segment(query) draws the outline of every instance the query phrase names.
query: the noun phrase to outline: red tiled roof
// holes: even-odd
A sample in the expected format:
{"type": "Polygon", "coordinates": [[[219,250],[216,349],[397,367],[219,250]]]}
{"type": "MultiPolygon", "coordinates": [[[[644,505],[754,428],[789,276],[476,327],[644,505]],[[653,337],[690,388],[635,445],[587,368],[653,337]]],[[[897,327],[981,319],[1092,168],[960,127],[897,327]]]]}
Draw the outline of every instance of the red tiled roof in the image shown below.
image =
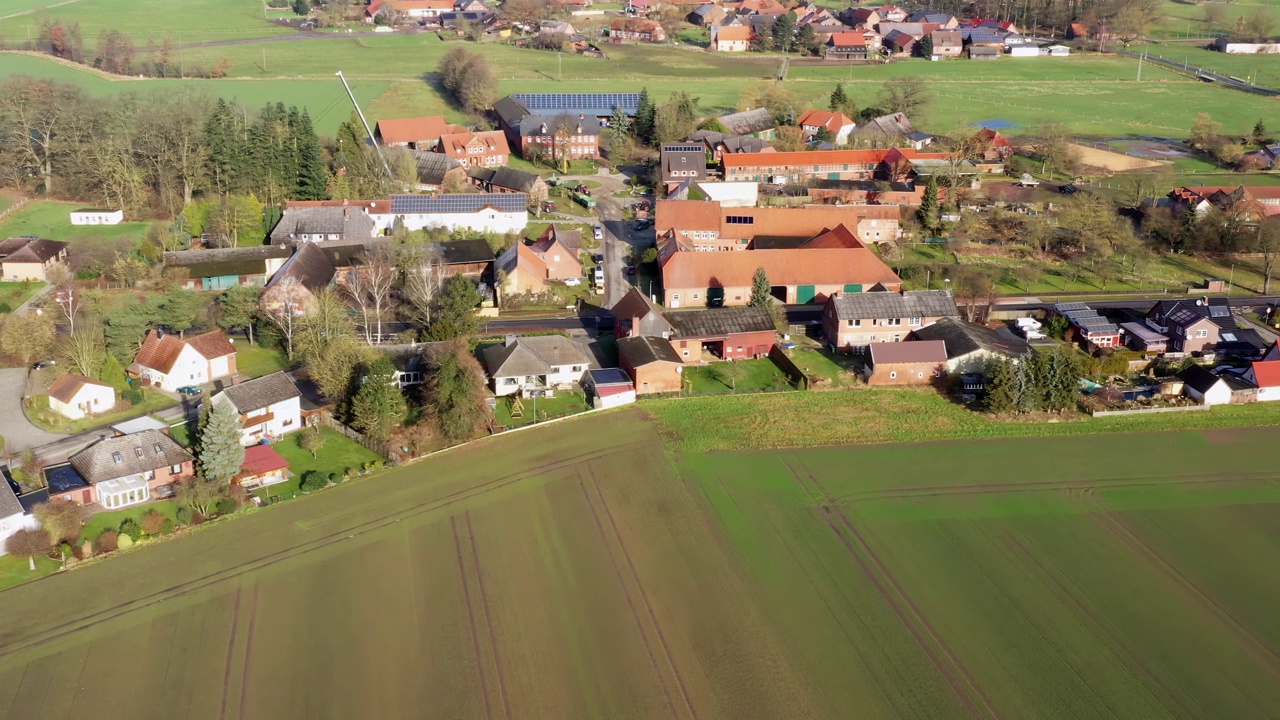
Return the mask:
{"type": "Polygon", "coordinates": [[[144,367],[167,373],[171,371],[184,346],[190,345],[206,359],[210,359],[235,353],[235,349],[227,338],[219,331],[214,331],[190,338],[185,341],[171,334],[163,334],[154,330],[150,330],[135,358],[135,363],[144,367]]]}
{"type": "Polygon", "coordinates": [[[667,258],[662,268],[664,288],[749,287],[756,269],[763,267],[774,285],[794,285],[873,284],[899,285],[901,280],[873,251],[863,247],[844,249],[790,249],[744,250],[728,252],[676,252],[667,258]]]}
{"type": "MultiPolygon", "coordinates": [[[[884,159],[890,151],[885,149],[863,149],[858,150],[803,151],[791,152],[779,152],[770,154],[750,153],[725,155],[722,160],[725,169],[734,168],[766,167],[808,165],[828,165],[878,163],[884,159]]],[[[909,148],[900,150],[905,157],[912,158],[919,156],[916,150],[909,148]]]]}
{"type": "Polygon", "coordinates": [[[63,374],[56,379],[50,387],[47,393],[49,397],[56,399],[64,403],[71,403],[76,395],[84,386],[91,385],[106,387],[111,386],[97,380],[76,374],[63,374]]]}
{"type": "Polygon", "coordinates": [[[1280,360],[1272,360],[1274,361],[1256,362],[1252,363],[1256,384],[1261,388],[1271,388],[1280,387],[1280,360]]]}
{"type": "Polygon", "coordinates": [[[719,231],[721,220],[720,206],[718,202],[693,200],[658,200],[656,204],[655,217],[655,230],[659,235],[670,229],[689,230],[706,230],[719,231]]]}
{"type": "Polygon", "coordinates": [[[843,223],[830,230],[825,230],[803,244],[804,249],[856,248],[866,247],[857,237],[856,234],[850,231],[843,223]]]}
{"type": "Polygon", "coordinates": [[[753,35],[750,26],[743,26],[721,26],[716,32],[716,41],[749,41],[753,35]]]}
{"type": "Polygon", "coordinates": [[[850,31],[832,33],[830,43],[833,46],[866,46],[865,33],[850,31]]]}
{"type": "Polygon", "coordinates": [[[854,121],[843,113],[814,109],[810,109],[799,117],[797,124],[802,127],[806,126],[823,127],[833,133],[838,133],[841,128],[854,125],[854,121]]]}
{"type": "Polygon", "coordinates": [[[438,138],[448,133],[451,127],[445,120],[443,116],[429,116],[425,117],[378,120],[376,131],[385,143],[405,143],[438,138]]]}
{"type": "Polygon", "coordinates": [[[240,472],[240,476],[254,476],[288,468],[291,464],[269,445],[255,445],[245,449],[245,456],[240,472]]]}
{"type": "Polygon", "coordinates": [[[237,351],[228,338],[220,331],[213,331],[188,338],[186,342],[204,357],[210,359],[233,354],[237,351]]]}
{"type": "Polygon", "coordinates": [[[484,131],[473,133],[469,132],[457,133],[450,133],[441,135],[439,141],[442,151],[456,160],[468,157],[468,145],[478,140],[483,144],[485,155],[509,155],[509,149],[505,134],[501,131],[484,131]]]}

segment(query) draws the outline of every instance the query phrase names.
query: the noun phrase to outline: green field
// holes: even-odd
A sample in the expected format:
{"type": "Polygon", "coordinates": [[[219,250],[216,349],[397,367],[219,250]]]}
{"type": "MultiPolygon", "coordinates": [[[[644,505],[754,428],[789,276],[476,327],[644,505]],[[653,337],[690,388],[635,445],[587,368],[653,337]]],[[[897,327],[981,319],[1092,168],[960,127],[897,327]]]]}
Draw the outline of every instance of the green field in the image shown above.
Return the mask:
{"type": "Polygon", "coordinates": [[[1272,89],[1280,88],[1280,58],[1274,55],[1228,54],[1182,43],[1144,44],[1130,45],[1130,52],[1140,53],[1145,51],[1151,56],[1206,69],[1272,89]]]}
{"type": "Polygon", "coordinates": [[[83,204],[36,200],[32,201],[0,221],[0,238],[30,235],[71,243],[73,248],[78,245],[105,242],[127,241],[132,245],[138,245],[146,235],[151,222],[123,222],[117,225],[101,226],[76,226],[71,224],[69,212],[85,206],[83,204]]]}
{"type": "MultiPolygon", "coordinates": [[[[119,0],[0,0],[0,32],[9,43],[16,44],[35,36],[40,17],[44,16],[67,23],[79,22],[87,49],[94,48],[100,30],[113,29],[131,35],[137,47],[160,46],[165,34],[170,34],[177,43],[208,42],[286,34],[293,31],[264,21],[264,3],[260,0],[190,0],[180,3],[140,0],[136,2],[119,0]]],[[[270,13],[267,17],[294,17],[292,12],[270,13]]]]}
{"type": "Polygon", "coordinates": [[[21,718],[527,717],[532,718],[845,718],[981,718],[1190,717],[1265,718],[1280,702],[1279,659],[1280,541],[1274,522],[1280,491],[1264,448],[1280,439],[1277,429],[1167,433],[709,454],[660,451],[675,429],[629,409],[494,439],[1,593],[7,614],[24,619],[0,628],[0,707],[21,718]]]}

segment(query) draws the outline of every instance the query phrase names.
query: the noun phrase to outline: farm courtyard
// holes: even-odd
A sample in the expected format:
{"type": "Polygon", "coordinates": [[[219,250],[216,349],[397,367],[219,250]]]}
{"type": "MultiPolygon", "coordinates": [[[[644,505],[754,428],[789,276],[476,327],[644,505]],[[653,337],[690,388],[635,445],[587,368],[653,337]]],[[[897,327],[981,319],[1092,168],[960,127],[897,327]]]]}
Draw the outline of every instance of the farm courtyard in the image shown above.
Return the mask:
{"type": "Polygon", "coordinates": [[[1267,448],[1280,439],[1277,428],[966,441],[813,449],[684,453],[672,426],[632,408],[498,438],[0,593],[9,621],[0,630],[0,716],[12,718],[698,718],[1266,718],[1280,705],[1280,540],[1275,521],[1280,489],[1267,448]]]}

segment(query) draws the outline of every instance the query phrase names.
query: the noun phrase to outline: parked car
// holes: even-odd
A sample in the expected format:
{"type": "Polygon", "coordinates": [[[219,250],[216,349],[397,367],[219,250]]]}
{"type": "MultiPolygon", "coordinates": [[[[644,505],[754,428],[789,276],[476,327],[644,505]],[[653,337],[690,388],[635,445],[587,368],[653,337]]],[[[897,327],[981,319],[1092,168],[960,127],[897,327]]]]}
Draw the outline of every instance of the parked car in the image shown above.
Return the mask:
{"type": "Polygon", "coordinates": [[[581,285],[581,279],[577,278],[569,278],[564,280],[564,284],[571,287],[581,285]]]}
{"type": "Polygon", "coordinates": [[[602,285],[604,282],[604,272],[602,267],[596,266],[593,270],[593,278],[594,282],[598,285],[602,285]]]}
{"type": "Polygon", "coordinates": [[[625,271],[627,275],[635,275],[637,271],[637,267],[630,265],[626,267],[625,271]]]}
{"type": "Polygon", "coordinates": [[[593,231],[594,239],[599,241],[603,239],[603,234],[601,226],[594,226],[593,231]]]}
{"type": "Polygon", "coordinates": [[[1064,184],[1059,187],[1059,193],[1066,195],[1073,195],[1079,192],[1079,188],[1073,184],[1064,184]]]}
{"type": "Polygon", "coordinates": [[[40,361],[33,364],[32,369],[37,370],[48,368],[56,365],[56,360],[50,359],[40,361]]]}
{"type": "Polygon", "coordinates": [[[634,229],[637,231],[642,231],[648,229],[653,223],[649,220],[641,220],[635,224],[634,229]]]}
{"type": "Polygon", "coordinates": [[[197,386],[184,386],[177,389],[177,392],[182,395],[192,396],[201,394],[202,390],[197,386]]]}
{"type": "Polygon", "coordinates": [[[592,256],[594,262],[598,264],[603,264],[604,260],[604,254],[598,253],[592,256]]]}

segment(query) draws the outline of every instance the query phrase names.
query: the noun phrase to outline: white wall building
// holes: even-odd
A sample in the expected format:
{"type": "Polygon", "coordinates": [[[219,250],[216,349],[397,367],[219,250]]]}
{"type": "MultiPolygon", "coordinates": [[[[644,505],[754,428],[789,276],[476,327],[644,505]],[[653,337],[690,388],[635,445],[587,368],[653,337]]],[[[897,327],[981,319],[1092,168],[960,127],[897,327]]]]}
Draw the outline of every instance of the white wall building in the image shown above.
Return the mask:
{"type": "Polygon", "coordinates": [[[39,524],[33,515],[27,514],[6,479],[0,477],[0,557],[6,554],[5,544],[10,536],[23,529],[37,529],[39,524]]]}
{"type": "Polygon", "coordinates": [[[144,344],[127,370],[142,379],[145,384],[153,385],[169,391],[176,391],[179,387],[199,385],[236,373],[236,351],[228,338],[218,330],[184,339],[157,330],[148,331],[144,344]]]}
{"type": "Polygon", "coordinates": [[[50,408],[67,418],[74,420],[82,419],[89,415],[107,412],[114,407],[116,400],[114,388],[97,380],[79,375],[63,374],[57,378],[48,390],[50,408]]]}
{"type": "Polygon", "coordinates": [[[492,379],[495,395],[501,396],[569,387],[581,382],[592,361],[583,346],[565,337],[553,335],[515,338],[509,338],[503,345],[486,348],[484,355],[486,367],[492,379]]]}
{"type": "Polygon", "coordinates": [[[284,372],[280,371],[269,375],[232,386],[213,396],[212,403],[228,403],[239,413],[243,429],[241,441],[244,446],[253,445],[265,440],[277,438],[302,428],[300,399],[301,394],[294,383],[284,372]]]}
{"type": "Polygon", "coordinates": [[[70,212],[70,221],[72,225],[115,225],[123,222],[123,210],[84,208],[70,212]]]}
{"type": "Polygon", "coordinates": [[[449,230],[467,230],[498,233],[523,232],[528,224],[527,195],[523,193],[476,194],[452,194],[435,196],[417,195],[393,195],[389,206],[381,201],[370,214],[376,225],[377,231],[390,231],[399,218],[409,231],[431,228],[445,228],[449,230]]]}

